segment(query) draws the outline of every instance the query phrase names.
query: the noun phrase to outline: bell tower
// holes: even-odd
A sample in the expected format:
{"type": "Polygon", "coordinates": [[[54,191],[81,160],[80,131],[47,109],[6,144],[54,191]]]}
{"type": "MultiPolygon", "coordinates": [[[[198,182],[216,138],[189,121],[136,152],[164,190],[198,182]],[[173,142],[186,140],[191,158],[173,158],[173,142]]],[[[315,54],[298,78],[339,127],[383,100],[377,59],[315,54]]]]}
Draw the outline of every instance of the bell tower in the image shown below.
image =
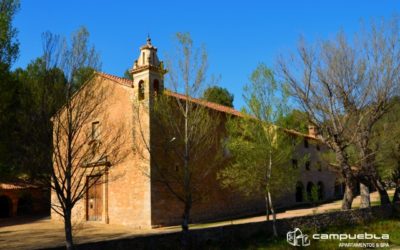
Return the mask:
{"type": "MultiPolygon", "coordinates": [[[[132,93],[132,104],[134,120],[133,126],[135,145],[139,148],[142,153],[137,162],[135,162],[145,173],[152,174],[151,170],[153,165],[154,154],[151,154],[147,147],[152,147],[154,138],[153,134],[155,123],[151,121],[154,100],[157,95],[162,93],[164,86],[164,75],[166,72],[162,62],[158,59],[156,47],[152,45],[150,37],[148,37],[146,44],[140,47],[140,52],[139,57],[135,61],[131,70],[133,84],[132,93]]],[[[143,220],[151,227],[152,209],[152,184],[151,179],[141,174],[142,178],[136,179],[140,184],[135,189],[140,190],[140,194],[143,198],[143,201],[137,210],[138,220],[143,220]]]]}
{"type": "Polygon", "coordinates": [[[133,77],[133,84],[135,99],[139,101],[151,101],[153,97],[162,92],[164,88],[164,75],[167,71],[164,69],[163,62],[158,59],[157,52],[157,48],[152,45],[150,37],[147,38],[147,43],[140,48],[140,54],[137,60],[135,60],[133,67],[130,71],[133,77]]]}

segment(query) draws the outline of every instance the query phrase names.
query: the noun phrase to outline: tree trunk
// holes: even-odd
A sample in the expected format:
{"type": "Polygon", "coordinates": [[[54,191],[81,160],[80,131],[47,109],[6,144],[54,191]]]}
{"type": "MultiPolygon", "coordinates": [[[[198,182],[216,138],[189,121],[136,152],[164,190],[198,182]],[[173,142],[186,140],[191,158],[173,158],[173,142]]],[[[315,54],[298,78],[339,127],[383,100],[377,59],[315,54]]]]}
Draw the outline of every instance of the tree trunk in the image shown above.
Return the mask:
{"type": "Polygon", "coordinates": [[[277,229],[276,224],[276,214],[273,206],[271,194],[268,189],[268,200],[269,206],[271,210],[273,221],[272,226],[273,224],[273,233],[274,237],[278,237],[277,229]]]}
{"type": "Polygon", "coordinates": [[[355,193],[355,179],[351,177],[347,177],[345,180],[345,191],[344,196],[342,202],[342,210],[350,210],[352,206],[352,203],[354,199],[355,193]]]}
{"type": "Polygon", "coordinates": [[[268,221],[270,220],[269,207],[269,202],[268,195],[265,196],[266,210],[266,220],[268,221]]]}
{"type": "Polygon", "coordinates": [[[182,248],[185,249],[189,249],[189,230],[190,212],[191,206],[190,202],[185,202],[184,212],[183,216],[182,225],[182,248]]]}
{"type": "Polygon", "coordinates": [[[397,205],[400,206],[400,185],[397,185],[396,189],[395,190],[392,202],[393,202],[393,205],[397,205]]]}
{"type": "MultiPolygon", "coordinates": [[[[184,144],[185,142],[184,161],[184,186],[185,198],[184,211],[182,225],[182,249],[189,249],[189,229],[190,215],[190,211],[192,204],[192,199],[190,181],[189,158],[189,98],[186,99],[185,113],[184,117],[185,119],[184,144]]],[[[187,97],[189,96],[188,89],[188,84],[186,81],[186,89],[185,87],[187,97]]]]}
{"type": "Polygon", "coordinates": [[[265,196],[266,204],[266,218],[268,222],[269,220],[269,209],[273,209],[271,205],[272,203],[269,190],[269,184],[272,171],[272,152],[270,149],[269,153],[268,158],[269,156],[269,164],[267,168],[265,173],[266,175],[265,177],[267,196],[265,196]]]}
{"type": "Polygon", "coordinates": [[[355,194],[356,184],[355,178],[352,171],[350,166],[348,163],[348,157],[341,147],[338,144],[334,150],[336,155],[336,160],[340,166],[341,168],[341,173],[345,181],[345,191],[342,202],[342,210],[347,210],[351,209],[355,194]]]}
{"type": "Polygon", "coordinates": [[[374,186],[377,190],[379,193],[380,197],[381,205],[390,204],[390,199],[386,189],[384,185],[380,179],[375,177],[373,181],[374,186]]]}
{"type": "Polygon", "coordinates": [[[359,183],[360,193],[360,208],[366,208],[371,206],[370,201],[370,194],[369,185],[372,180],[373,170],[375,167],[373,163],[375,159],[373,156],[372,151],[368,148],[369,140],[368,136],[370,133],[368,127],[361,126],[362,130],[358,136],[361,136],[357,143],[359,148],[359,154],[361,171],[358,173],[359,179],[360,185],[359,183]]]}
{"type": "Polygon", "coordinates": [[[360,208],[367,208],[371,206],[370,199],[370,193],[368,185],[369,184],[365,181],[360,181],[360,197],[361,201],[360,204],[360,208]]]}
{"type": "Polygon", "coordinates": [[[71,213],[71,209],[68,209],[68,207],[64,213],[64,224],[66,243],[66,248],[67,250],[71,250],[74,249],[72,232],[71,213]]]}

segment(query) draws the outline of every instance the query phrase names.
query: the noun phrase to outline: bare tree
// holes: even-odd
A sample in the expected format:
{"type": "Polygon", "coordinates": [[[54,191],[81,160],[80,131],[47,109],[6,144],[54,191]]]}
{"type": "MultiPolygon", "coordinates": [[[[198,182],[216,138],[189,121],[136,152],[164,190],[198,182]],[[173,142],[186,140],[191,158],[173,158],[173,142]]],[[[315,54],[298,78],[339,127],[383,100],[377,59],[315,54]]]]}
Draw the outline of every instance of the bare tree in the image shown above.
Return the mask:
{"type": "Polygon", "coordinates": [[[65,75],[67,83],[65,90],[65,105],[52,117],[53,129],[53,166],[50,171],[51,179],[49,184],[56,199],[52,201],[52,210],[63,218],[66,238],[66,249],[73,249],[72,209],[85,195],[88,188],[106,180],[100,179],[102,175],[106,174],[109,168],[123,160],[127,153],[124,149],[124,125],[118,121],[110,121],[105,104],[110,105],[109,97],[113,91],[113,86],[98,79],[91,78],[77,90],[75,79],[77,72],[84,67],[95,67],[98,62],[98,55],[93,48],[89,50],[87,42],[88,33],[84,28],[72,36],[72,43],[70,47],[64,42],[60,43],[58,37],[48,33],[45,37],[45,57],[49,67],[58,67],[62,69],[65,75]],[[92,181],[88,181],[88,176],[95,176],[92,181]]]}
{"type": "Polygon", "coordinates": [[[346,95],[349,103],[349,108],[356,111],[361,121],[357,126],[356,135],[356,146],[359,152],[359,163],[361,167],[362,174],[360,174],[362,206],[369,205],[369,198],[365,197],[370,193],[367,189],[369,183],[375,186],[380,195],[381,204],[386,204],[390,203],[389,197],[378,173],[376,159],[377,152],[372,147],[371,138],[373,135],[373,127],[392,107],[393,102],[391,102],[394,95],[398,94],[400,79],[400,31],[398,26],[399,18],[394,18],[389,22],[382,21],[380,24],[373,23],[368,31],[364,31],[361,35],[360,41],[361,45],[359,50],[355,50],[356,57],[359,54],[365,69],[363,79],[363,85],[356,85],[350,86],[354,92],[358,92],[365,97],[365,101],[357,103],[357,96],[346,95]]]}
{"type": "MultiPolygon", "coordinates": [[[[212,177],[214,167],[218,165],[222,149],[220,144],[221,136],[218,132],[220,127],[220,114],[205,106],[206,101],[197,99],[202,94],[206,79],[207,57],[204,49],[200,50],[193,48],[193,42],[189,34],[177,33],[178,46],[177,55],[174,56],[175,60],[169,60],[167,65],[169,86],[176,92],[166,90],[155,97],[150,108],[151,116],[151,143],[147,140],[146,126],[140,123],[140,137],[144,143],[145,149],[152,159],[151,180],[162,184],[182,205],[182,242],[183,248],[187,248],[189,243],[189,224],[191,220],[191,210],[194,204],[201,201],[210,191],[204,181],[212,177]],[[176,93],[183,92],[183,94],[176,93]]],[[[140,107],[136,115],[142,115],[140,107]]],[[[142,121],[138,117],[135,121],[142,121]]]]}
{"type": "Polygon", "coordinates": [[[348,156],[345,150],[349,143],[345,136],[349,134],[348,125],[350,122],[349,116],[344,116],[341,108],[342,106],[330,84],[319,79],[316,67],[319,67],[317,60],[322,58],[318,57],[314,48],[308,47],[303,43],[299,45],[297,57],[293,55],[288,62],[282,58],[278,61],[278,67],[282,76],[289,84],[291,88],[291,95],[295,97],[303,109],[307,114],[310,121],[319,128],[320,138],[325,144],[335,152],[337,162],[340,167],[341,173],[345,180],[346,187],[346,191],[341,209],[350,209],[353,200],[356,187],[356,181],[348,161],[348,156]]]}
{"type": "Polygon", "coordinates": [[[283,77],[290,85],[293,95],[307,113],[310,121],[319,127],[321,133],[319,138],[335,152],[338,165],[345,180],[346,188],[342,208],[347,209],[351,208],[357,178],[361,184],[362,207],[370,206],[368,184],[372,182],[379,191],[383,203],[389,202],[387,193],[381,182],[374,163],[374,154],[369,143],[372,127],[389,108],[389,101],[398,85],[399,81],[399,61],[400,51],[397,44],[399,40],[397,25],[395,21],[388,30],[385,26],[378,27],[373,25],[370,30],[361,36],[356,37],[353,42],[348,42],[345,36],[341,31],[335,40],[322,42],[313,46],[307,46],[304,42],[300,43],[297,56],[292,56],[289,62],[282,59],[278,60],[278,66],[283,77]],[[355,147],[359,152],[356,163],[357,171],[353,172],[349,162],[348,150],[350,146],[355,147]],[[295,67],[289,69],[289,65],[295,67]]]}
{"type": "Polygon", "coordinates": [[[51,184],[51,188],[57,197],[58,203],[52,203],[52,209],[64,218],[66,237],[66,243],[67,249],[73,249],[72,228],[71,222],[72,218],[72,209],[86,194],[87,189],[104,181],[101,177],[107,174],[108,170],[112,165],[116,165],[123,160],[126,155],[124,148],[124,126],[117,121],[111,123],[106,111],[106,98],[112,94],[112,87],[99,87],[102,83],[98,81],[87,82],[84,87],[79,90],[53,118],[53,161],[54,168],[51,173],[52,179],[51,184]],[[88,182],[87,177],[95,176],[92,182],[88,182]]]}

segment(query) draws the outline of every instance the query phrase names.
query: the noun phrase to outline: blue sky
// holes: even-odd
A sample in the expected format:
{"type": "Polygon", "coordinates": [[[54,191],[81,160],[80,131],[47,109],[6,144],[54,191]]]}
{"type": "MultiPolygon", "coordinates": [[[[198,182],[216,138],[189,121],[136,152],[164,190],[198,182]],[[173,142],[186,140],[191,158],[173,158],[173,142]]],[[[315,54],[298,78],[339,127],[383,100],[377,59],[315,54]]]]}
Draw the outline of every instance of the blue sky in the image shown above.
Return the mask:
{"type": "Polygon", "coordinates": [[[400,13],[400,1],[391,0],[327,1],[249,1],[139,1],[71,0],[67,1],[35,0],[22,0],[20,12],[16,16],[14,24],[19,31],[20,55],[14,67],[24,67],[32,60],[42,54],[41,33],[47,31],[67,36],[83,25],[88,28],[92,42],[101,54],[102,62],[102,71],[121,76],[126,69],[130,67],[139,54],[139,47],[144,44],[149,32],[154,45],[159,48],[159,55],[162,61],[165,54],[173,50],[173,37],[176,32],[190,32],[197,45],[205,44],[209,55],[209,73],[222,76],[219,84],[235,94],[235,108],[239,108],[243,105],[242,88],[248,81],[249,76],[258,63],[263,62],[273,67],[276,56],[295,49],[300,34],[310,41],[329,38],[341,29],[350,35],[357,31],[362,20],[368,21],[374,18],[390,17],[396,13],[400,13]]]}

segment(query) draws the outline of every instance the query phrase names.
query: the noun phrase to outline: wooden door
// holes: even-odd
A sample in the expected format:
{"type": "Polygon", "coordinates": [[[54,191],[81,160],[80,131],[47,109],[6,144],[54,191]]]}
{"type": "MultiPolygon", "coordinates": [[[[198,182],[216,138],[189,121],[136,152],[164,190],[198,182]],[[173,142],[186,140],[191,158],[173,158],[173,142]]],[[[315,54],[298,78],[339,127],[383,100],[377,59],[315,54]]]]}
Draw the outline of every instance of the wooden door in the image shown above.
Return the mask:
{"type": "Polygon", "coordinates": [[[101,221],[102,219],[103,197],[103,186],[101,182],[102,179],[101,176],[89,176],[87,179],[87,220],[92,221],[101,221]]]}

